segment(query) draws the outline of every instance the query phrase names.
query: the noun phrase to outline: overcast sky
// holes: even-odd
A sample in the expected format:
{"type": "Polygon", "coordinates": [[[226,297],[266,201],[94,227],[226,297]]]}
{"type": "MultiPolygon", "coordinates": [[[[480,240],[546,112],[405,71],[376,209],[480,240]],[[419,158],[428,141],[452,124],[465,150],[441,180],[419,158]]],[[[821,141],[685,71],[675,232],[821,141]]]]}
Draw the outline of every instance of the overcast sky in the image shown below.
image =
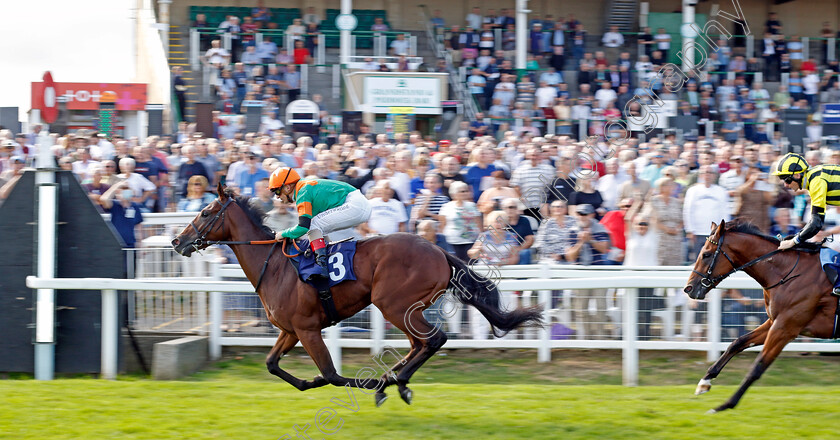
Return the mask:
{"type": "Polygon", "coordinates": [[[0,0],[0,17],[4,18],[0,31],[0,107],[20,107],[21,121],[26,122],[26,112],[30,109],[31,82],[40,82],[44,72],[50,70],[55,82],[131,82],[134,75],[131,10],[134,0],[0,0]]]}

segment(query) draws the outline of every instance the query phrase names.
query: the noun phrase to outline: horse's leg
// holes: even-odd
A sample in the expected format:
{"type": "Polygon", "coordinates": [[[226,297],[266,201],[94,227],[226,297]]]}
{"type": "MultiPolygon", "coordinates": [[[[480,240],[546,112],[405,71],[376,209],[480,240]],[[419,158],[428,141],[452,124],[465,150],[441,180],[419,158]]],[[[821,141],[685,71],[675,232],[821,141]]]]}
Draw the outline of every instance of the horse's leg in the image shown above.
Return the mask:
{"type": "Polygon", "coordinates": [[[711,381],[717,377],[728,362],[735,356],[750,347],[764,344],[766,338],[773,321],[768,319],[757,328],[733,341],[719,359],[710,367],[705,375],[698,384],[694,394],[699,395],[708,392],[711,387],[711,381]]]}
{"type": "Polygon", "coordinates": [[[358,388],[367,389],[379,389],[382,385],[382,380],[367,378],[363,379],[343,377],[336,372],[334,365],[329,352],[322,338],[320,330],[315,331],[300,331],[298,336],[304,348],[316,364],[322,376],[316,376],[312,383],[328,383],[337,386],[342,386],[347,385],[358,388]]]}
{"type": "Polygon", "coordinates": [[[718,412],[724,410],[734,408],[751,384],[760,378],[763,373],[772,363],[781,352],[785,345],[796,337],[805,325],[799,325],[798,320],[790,316],[783,317],[779,316],[774,322],[768,332],[763,349],[754,362],[750,371],[744,379],[735,393],[723,404],[715,409],[710,411],[710,413],[718,412]]]}
{"type": "Polygon", "coordinates": [[[406,317],[402,320],[386,315],[390,322],[415,340],[418,345],[415,347],[417,351],[416,355],[407,360],[406,364],[402,366],[397,377],[397,383],[401,396],[406,403],[410,404],[412,399],[412,392],[407,386],[410,379],[417,369],[439,350],[447,340],[445,332],[431,325],[424,317],[421,309],[412,309],[406,317]]]}
{"type": "Polygon", "coordinates": [[[266,364],[269,372],[274,375],[286,381],[301,391],[326,385],[328,382],[322,379],[313,381],[308,381],[296,378],[296,377],[280,368],[278,364],[280,359],[289,351],[293,348],[298,341],[297,336],[283,331],[270,351],[266,359],[266,364]]]}

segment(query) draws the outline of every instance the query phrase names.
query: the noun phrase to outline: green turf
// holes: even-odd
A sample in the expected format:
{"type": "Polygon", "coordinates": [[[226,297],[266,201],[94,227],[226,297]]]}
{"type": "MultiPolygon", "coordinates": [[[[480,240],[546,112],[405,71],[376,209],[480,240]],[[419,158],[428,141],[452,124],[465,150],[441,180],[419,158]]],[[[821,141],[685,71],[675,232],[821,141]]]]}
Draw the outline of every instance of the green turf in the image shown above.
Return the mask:
{"type": "MultiPolygon", "coordinates": [[[[642,383],[660,382],[668,386],[620,387],[620,353],[609,351],[558,351],[550,364],[537,364],[534,351],[509,350],[505,352],[456,350],[435,358],[414,377],[414,405],[406,406],[393,388],[383,408],[375,408],[372,397],[358,390],[330,387],[301,392],[264,372],[260,354],[238,356],[219,363],[183,381],[159,382],[136,376],[122,376],[117,382],[86,378],[67,378],[44,383],[30,380],[0,380],[0,439],[260,439],[297,438],[294,426],[307,427],[309,439],[556,439],[836,438],[834,424],[840,399],[840,386],[836,386],[839,359],[832,357],[786,355],[750,390],[737,409],[710,416],[704,412],[726,400],[742,377],[752,356],[736,359],[706,396],[693,397],[694,384],[708,366],[700,353],[644,353],[642,357],[642,383]],[[316,413],[325,418],[332,408],[336,414],[325,426],[339,429],[328,436],[316,428],[316,413]]],[[[302,378],[316,373],[309,360],[295,351],[280,363],[302,378]]],[[[376,365],[364,352],[355,352],[345,358],[345,374],[366,366],[376,365]]]]}

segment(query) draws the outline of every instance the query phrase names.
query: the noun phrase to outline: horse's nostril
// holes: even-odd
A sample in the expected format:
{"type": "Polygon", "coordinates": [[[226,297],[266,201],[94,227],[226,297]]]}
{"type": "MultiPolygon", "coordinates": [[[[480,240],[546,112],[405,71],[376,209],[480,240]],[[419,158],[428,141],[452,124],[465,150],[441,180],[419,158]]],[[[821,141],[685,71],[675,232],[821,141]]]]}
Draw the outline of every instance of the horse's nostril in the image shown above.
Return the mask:
{"type": "Polygon", "coordinates": [[[684,289],[684,293],[689,294],[693,289],[693,287],[691,286],[686,286],[684,289]]]}
{"type": "Polygon", "coordinates": [[[172,240],[171,244],[174,246],[178,246],[180,244],[180,240],[177,238],[176,238],[172,240]]]}

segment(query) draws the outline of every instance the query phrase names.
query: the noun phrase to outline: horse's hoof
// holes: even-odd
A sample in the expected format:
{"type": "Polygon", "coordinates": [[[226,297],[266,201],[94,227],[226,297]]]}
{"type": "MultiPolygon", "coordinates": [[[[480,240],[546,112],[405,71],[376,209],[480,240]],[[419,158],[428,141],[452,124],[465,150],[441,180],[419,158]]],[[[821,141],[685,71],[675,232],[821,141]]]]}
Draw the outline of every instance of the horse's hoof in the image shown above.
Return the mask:
{"type": "Polygon", "coordinates": [[[711,386],[711,381],[706,379],[702,379],[698,384],[695,391],[695,395],[699,395],[707,393],[710,390],[711,386]]]}
{"type": "Polygon", "coordinates": [[[377,392],[374,397],[375,397],[375,401],[376,407],[379,407],[387,400],[388,396],[383,392],[377,392]]]}
{"type": "Polygon", "coordinates": [[[708,415],[716,414],[718,411],[714,409],[711,409],[706,412],[707,416],[708,415]]]}
{"type": "Polygon", "coordinates": [[[400,395],[402,399],[406,403],[410,405],[412,402],[413,394],[411,390],[407,387],[403,387],[405,388],[400,389],[400,395]]]}

